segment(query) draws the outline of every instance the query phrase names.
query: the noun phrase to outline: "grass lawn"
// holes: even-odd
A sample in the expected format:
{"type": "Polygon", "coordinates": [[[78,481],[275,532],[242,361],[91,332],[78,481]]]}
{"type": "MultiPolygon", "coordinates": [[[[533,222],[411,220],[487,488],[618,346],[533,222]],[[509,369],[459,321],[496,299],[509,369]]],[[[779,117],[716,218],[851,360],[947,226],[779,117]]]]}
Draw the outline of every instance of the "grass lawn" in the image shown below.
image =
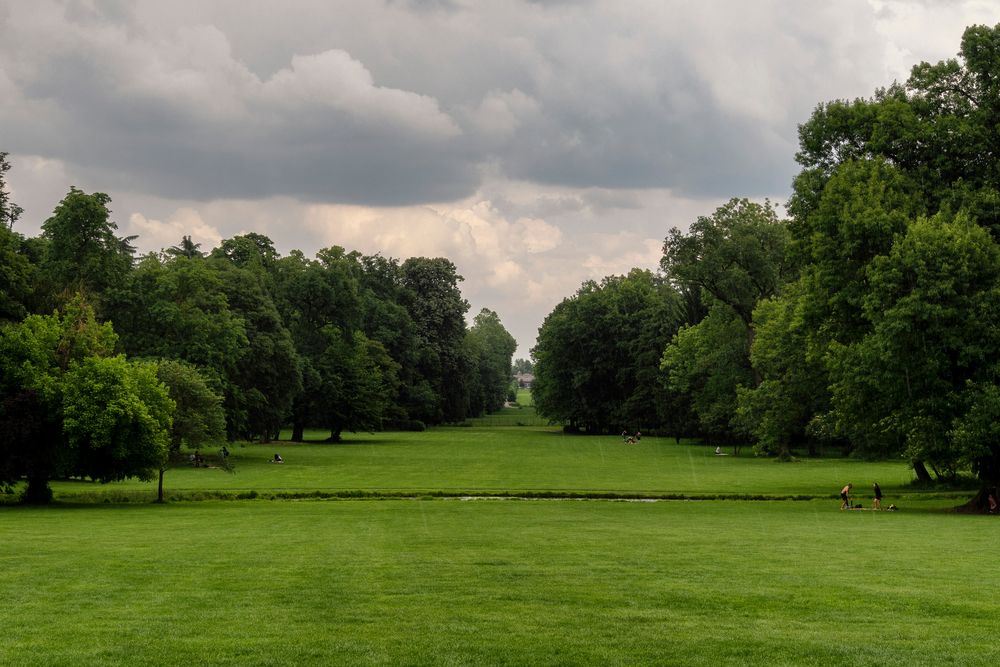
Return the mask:
{"type": "MultiPolygon", "coordinates": [[[[196,497],[203,492],[247,493],[344,492],[423,494],[559,493],[566,494],[624,494],[658,496],[703,496],[835,497],[844,484],[854,481],[861,500],[877,479],[887,496],[886,504],[915,493],[909,486],[914,476],[903,462],[867,462],[838,458],[806,459],[791,464],[753,456],[747,449],[742,456],[714,456],[712,448],[689,443],[676,444],[672,438],[644,437],[637,445],[625,445],[618,436],[570,436],[553,427],[515,428],[471,428],[451,427],[416,433],[348,434],[344,444],[293,444],[284,440],[266,445],[231,446],[234,475],[220,470],[180,466],[165,473],[165,490],[176,497],[196,497]],[[278,451],[286,462],[278,466],[267,461],[278,451]]],[[[148,500],[155,497],[156,483],[131,481],[106,485],[73,481],[52,484],[58,500],[148,500]]],[[[319,440],[329,434],[316,432],[307,435],[319,440]]]]}
{"type": "Polygon", "coordinates": [[[996,665],[1000,617],[996,614],[998,518],[949,513],[964,494],[931,494],[910,488],[912,473],[902,462],[864,462],[831,457],[784,464],[750,455],[716,457],[710,447],[651,437],[629,446],[616,437],[568,436],[551,427],[438,428],[426,432],[349,435],[344,444],[323,444],[317,431],[308,443],[231,446],[234,472],[182,466],[166,472],[169,505],[151,505],[156,483],[130,481],[106,485],[75,481],[54,482],[57,503],[50,507],[0,506],[0,598],[3,602],[0,665],[400,665],[996,665]],[[902,512],[839,511],[838,489],[852,480],[863,503],[874,479],[902,512]],[[724,498],[720,500],[679,500],[489,499],[496,494],[724,498]],[[363,494],[379,499],[353,500],[287,499],[294,494],[363,494]],[[267,462],[277,451],[286,459],[282,465],[267,462]]]}
{"type": "Polygon", "coordinates": [[[359,501],[210,501],[195,503],[55,506],[46,508],[0,507],[0,597],[4,602],[0,665],[333,665],[823,665],[995,665],[1000,658],[1000,617],[996,613],[998,525],[996,517],[944,514],[941,500],[915,500],[901,512],[839,512],[830,500],[737,502],[725,501],[640,502],[454,499],[359,501]]]}

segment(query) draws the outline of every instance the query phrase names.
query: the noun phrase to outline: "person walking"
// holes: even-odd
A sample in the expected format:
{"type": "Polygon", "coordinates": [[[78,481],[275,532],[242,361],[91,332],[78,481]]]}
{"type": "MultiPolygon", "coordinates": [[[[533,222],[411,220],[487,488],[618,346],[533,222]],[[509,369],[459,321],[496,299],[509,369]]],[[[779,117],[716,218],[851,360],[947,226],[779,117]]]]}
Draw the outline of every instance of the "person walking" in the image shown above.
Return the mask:
{"type": "Polygon", "coordinates": [[[872,508],[876,510],[881,510],[882,491],[878,483],[874,481],[873,486],[873,491],[874,495],[872,508]]]}

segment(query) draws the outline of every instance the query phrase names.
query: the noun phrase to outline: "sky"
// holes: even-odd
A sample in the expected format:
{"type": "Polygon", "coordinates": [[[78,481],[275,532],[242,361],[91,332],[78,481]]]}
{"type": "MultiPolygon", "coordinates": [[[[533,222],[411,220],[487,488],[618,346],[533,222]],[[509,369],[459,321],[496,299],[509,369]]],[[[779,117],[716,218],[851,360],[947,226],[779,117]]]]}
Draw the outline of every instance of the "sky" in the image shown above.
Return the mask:
{"type": "Polygon", "coordinates": [[[796,170],[797,128],[820,102],[871,96],[876,88],[906,79],[913,64],[955,57],[966,25],[1000,23],[999,0],[337,0],[0,0],[0,151],[9,152],[8,190],[25,212],[14,230],[33,237],[71,187],[108,193],[120,236],[135,235],[141,253],[173,246],[186,234],[207,250],[240,233],[257,232],[270,236],[281,255],[298,248],[308,256],[333,245],[390,257],[448,257],[458,268],[472,317],[484,307],[495,311],[520,345],[515,356],[527,358],[544,316],[585,281],[659,266],[664,237],[736,196],[785,203],[796,170]]]}

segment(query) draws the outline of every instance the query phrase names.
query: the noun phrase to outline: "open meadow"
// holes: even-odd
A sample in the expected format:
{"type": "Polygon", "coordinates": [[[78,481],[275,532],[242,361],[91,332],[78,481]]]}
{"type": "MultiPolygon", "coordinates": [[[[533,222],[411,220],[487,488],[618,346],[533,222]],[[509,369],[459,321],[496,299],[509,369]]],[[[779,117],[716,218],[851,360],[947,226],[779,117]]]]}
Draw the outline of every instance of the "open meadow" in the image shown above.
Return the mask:
{"type": "Polygon", "coordinates": [[[314,664],[409,665],[661,664],[666,665],[993,665],[999,658],[1000,617],[996,613],[1000,532],[996,517],[949,513],[963,495],[925,494],[908,486],[913,475],[902,462],[864,462],[830,457],[785,464],[745,455],[717,457],[709,447],[649,437],[629,446],[616,437],[565,436],[556,428],[473,428],[353,435],[340,445],[275,443],[232,447],[233,475],[220,469],[180,467],[167,471],[165,488],[179,500],[155,506],[155,483],[56,483],[53,507],[0,506],[0,597],[5,603],[0,665],[314,664]],[[861,502],[874,479],[901,512],[838,511],[837,489],[853,480],[861,502]],[[287,463],[266,462],[279,451],[287,463]]]}

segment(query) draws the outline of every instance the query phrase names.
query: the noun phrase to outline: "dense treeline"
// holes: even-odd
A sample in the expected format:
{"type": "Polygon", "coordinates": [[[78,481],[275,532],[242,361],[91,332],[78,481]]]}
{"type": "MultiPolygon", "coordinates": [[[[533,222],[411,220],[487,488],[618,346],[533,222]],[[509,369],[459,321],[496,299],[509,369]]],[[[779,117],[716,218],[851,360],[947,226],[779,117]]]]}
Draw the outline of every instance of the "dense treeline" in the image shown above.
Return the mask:
{"type": "MultiPolygon", "coordinates": [[[[331,442],[347,431],[406,428],[463,420],[502,408],[511,384],[511,360],[517,345],[494,312],[484,309],[466,326],[467,302],[462,298],[456,266],[444,258],[412,258],[402,261],[328,247],[311,259],[297,250],[282,258],[268,237],[251,233],[228,239],[208,252],[185,236],[177,246],[136,258],[132,237],[120,238],[110,216],[108,195],[71,189],[44,224],[39,238],[25,238],[12,229],[20,211],[10,200],[0,178],[0,278],[0,355],[0,425],[6,445],[0,451],[0,483],[28,477],[34,499],[45,500],[48,479],[66,474],[105,479],[152,474],[163,462],[154,454],[218,438],[270,440],[291,425],[293,440],[301,440],[305,427],[329,429],[331,442]],[[122,392],[131,391],[131,411],[99,410],[98,388],[113,385],[97,376],[114,370],[122,392]],[[85,382],[91,383],[92,405],[77,413],[71,402],[86,402],[85,382]],[[79,437],[69,437],[70,421],[82,430],[79,437]],[[147,421],[146,435],[140,438],[133,431],[147,421]]],[[[0,177],[11,167],[2,153],[0,177]]]]}
{"type": "Polygon", "coordinates": [[[964,472],[975,473],[987,489],[1000,483],[1000,84],[1000,25],[970,27],[963,35],[959,59],[915,66],[906,85],[894,84],[868,99],[822,103],[800,130],[799,172],[784,220],[769,206],[736,199],[666,239],[660,277],[638,274],[587,284],[553,311],[540,329],[535,355],[539,411],[602,432],[635,424],[726,443],[752,442],[759,452],[787,457],[794,447],[837,446],[861,456],[901,456],[911,461],[919,479],[952,479],[964,472]],[[634,396],[638,386],[651,393],[658,383],[665,396],[652,404],[634,396]],[[641,282],[647,294],[620,308],[641,282]],[[653,359],[645,346],[660,344],[660,355],[653,359]]]}

